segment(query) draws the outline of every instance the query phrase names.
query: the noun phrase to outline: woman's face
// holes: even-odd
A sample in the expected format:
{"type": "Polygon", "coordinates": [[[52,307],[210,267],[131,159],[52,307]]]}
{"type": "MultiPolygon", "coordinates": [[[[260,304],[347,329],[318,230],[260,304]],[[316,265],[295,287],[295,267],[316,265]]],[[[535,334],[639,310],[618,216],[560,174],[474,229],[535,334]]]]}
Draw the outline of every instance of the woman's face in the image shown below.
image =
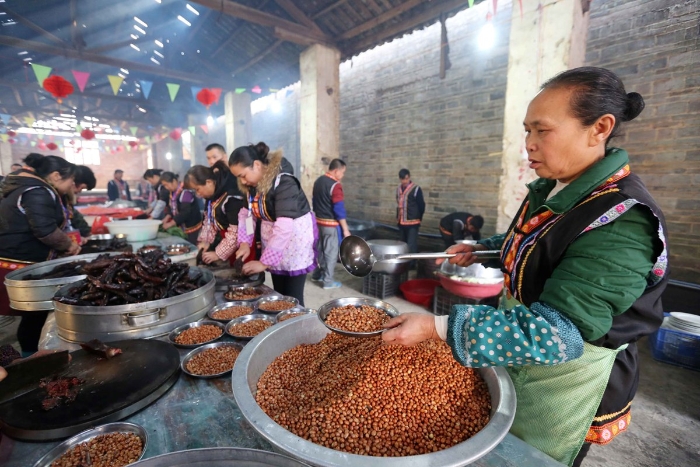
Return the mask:
{"type": "Polygon", "coordinates": [[[179,183],[176,179],[170,182],[163,180],[161,183],[167,190],[171,192],[175,192],[177,190],[179,183]]]}
{"type": "Polygon", "coordinates": [[[189,179],[189,185],[195,192],[198,197],[208,199],[214,196],[216,187],[215,183],[211,179],[206,180],[205,184],[201,185],[197,184],[196,180],[191,177],[189,179]]]}
{"type": "Polygon", "coordinates": [[[254,161],[252,166],[245,167],[241,164],[231,165],[230,168],[231,172],[235,177],[239,178],[244,185],[252,187],[256,187],[263,174],[263,164],[259,161],[254,161]]]}
{"type": "Polygon", "coordinates": [[[147,177],[146,180],[152,185],[150,186],[156,187],[158,184],[160,180],[160,176],[154,175],[155,176],[147,177]]]}
{"type": "Polygon", "coordinates": [[[605,155],[605,141],[599,133],[598,122],[589,127],[584,127],[578,119],[573,116],[569,103],[572,90],[564,88],[553,88],[542,91],[530,102],[524,122],[529,165],[539,177],[558,180],[565,183],[573,181],[605,155]]]}
{"type": "Polygon", "coordinates": [[[63,195],[67,194],[73,191],[74,185],[74,175],[66,178],[62,178],[59,172],[55,171],[48,175],[48,181],[56,190],[58,192],[63,195]]]}

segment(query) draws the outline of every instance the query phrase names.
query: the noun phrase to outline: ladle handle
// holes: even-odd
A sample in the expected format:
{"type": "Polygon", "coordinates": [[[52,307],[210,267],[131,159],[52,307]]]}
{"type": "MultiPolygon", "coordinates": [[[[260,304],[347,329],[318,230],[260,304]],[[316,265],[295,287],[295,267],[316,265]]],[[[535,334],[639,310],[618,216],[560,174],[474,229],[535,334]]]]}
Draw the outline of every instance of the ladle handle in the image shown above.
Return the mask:
{"type": "MultiPolygon", "coordinates": [[[[402,254],[397,256],[396,259],[430,259],[451,258],[458,255],[454,253],[436,252],[432,253],[420,253],[402,254]]],[[[481,250],[470,252],[479,259],[496,259],[500,258],[500,250],[481,250]]]]}

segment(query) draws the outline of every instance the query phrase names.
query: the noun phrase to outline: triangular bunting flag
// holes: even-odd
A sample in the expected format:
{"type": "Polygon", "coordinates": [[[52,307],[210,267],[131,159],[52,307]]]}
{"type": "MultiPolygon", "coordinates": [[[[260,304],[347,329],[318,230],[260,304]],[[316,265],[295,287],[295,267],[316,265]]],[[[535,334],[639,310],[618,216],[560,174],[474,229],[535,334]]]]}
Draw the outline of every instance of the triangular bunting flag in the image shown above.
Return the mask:
{"type": "Polygon", "coordinates": [[[269,90],[270,93],[275,93],[279,91],[279,89],[271,88],[269,90]]]}
{"type": "Polygon", "coordinates": [[[236,94],[240,94],[246,91],[246,88],[236,88],[235,91],[236,94]]]}
{"type": "Polygon", "coordinates": [[[474,0],[468,0],[469,9],[470,8],[473,6],[474,0]]]}
{"type": "Polygon", "coordinates": [[[131,128],[130,126],[130,131],[132,135],[132,136],[136,136],[137,130],[138,132],[138,127],[132,126],[131,128]]]}
{"type": "Polygon", "coordinates": [[[262,91],[262,89],[257,85],[251,89],[251,92],[258,94],[260,94],[262,91]]]}
{"type": "Polygon", "coordinates": [[[192,86],[191,88],[193,99],[196,100],[197,93],[203,89],[200,87],[196,87],[192,86]]]}
{"type": "Polygon", "coordinates": [[[178,93],[180,86],[179,84],[169,83],[165,83],[168,88],[169,93],[171,100],[172,103],[178,93]]]}
{"type": "Polygon", "coordinates": [[[195,136],[196,130],[195,126],[189,126],[188,129],[192,136],[195,136]]]}
{"type": "Polygon", "coordinates": [[[116,96],[123,81],[123,78],[119,76],[112,75],[108,75],[108,78],[112,89],[115,96],[116,96]]]}
{"type": "Polygon", "coordinates": [[[43,140],[44,139],[44,135],[42,134],[38,134],[37,137],[39,140],[43,140]]]}
{"type": "Polygon", "coordinates": [[[89,78],[90,74],[91,73],[78,71],[76,70],[72,70],[72,73],[78,86],[80,91],[83,92],[89,78]]]}
{"type": "Polygon", "coordinates": [[[24,117],[24,121],[28,127],[32,127],[34,122],[35,122],[35,119],[31,117],[24,117]]]}
{"type": "Polygon", "coordinates": [[[30,145],[31,147],[35,147],[37,143],[34,141],[30,141],[30,145]]]}
{"type": "Polygon", "coordinates": [[[53,68],[34,63],[30,63],[33,69],[36,77],[39,84],[43,87],[43,82],[49,75],[52,69],[53,68]]]}
{"type": "Polygon", "coordinates": [[[138,82],[141,84],[141,89],[145,99],[148,99],[152,86],[153,82],[151,81],[144,81],[142,80],[138,82]]]}
{"type": "Polygon", "coordinates": [[[79,125],[76,125],[75,132],[77,133],[81,133],[83,129],[81,125],[77,124],[79,125]]]}
{"type": "Polygon", "coordinates": [[[146,136],[145,139],[148,144],[151,144],[151,139],[150,135],[148,136],[146,136]]]}
{"type": "Polygon", "coordinates": [[[204,125],[200,125],[200,129],[201,127],[203,131],[207,134],[208,134],[208,127],[205,123],[204,125]]]}
{"type": "Polygon", "coordinates": [[[5,125],[8,125],[10,121],[11,115],[9,114],[0,114],[0,118],[3,121],[5,125]]]}
{"type": "Polygon", "coordinates": [[[0,140],[1,138],[3,142],[7,142],[9,138],[10,137],[6,134],[0,134],[0,140]]]}
{"type": "Polygon", "coordinates": [[[210,90],[214,93],[216,100],[217,105],[219,102],[222,91],[222,88],[210,88],[210,90]]]}

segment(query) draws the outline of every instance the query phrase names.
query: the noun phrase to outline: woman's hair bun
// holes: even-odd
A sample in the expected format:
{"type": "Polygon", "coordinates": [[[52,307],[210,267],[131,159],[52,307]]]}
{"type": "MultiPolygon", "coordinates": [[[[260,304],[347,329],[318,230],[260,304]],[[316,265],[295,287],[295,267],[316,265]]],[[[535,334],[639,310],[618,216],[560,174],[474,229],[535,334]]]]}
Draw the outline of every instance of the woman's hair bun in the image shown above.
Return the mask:
{"type": "Polygon", "coordinates": [[[635,118],[644,110],[645,104],[643,97],[639,93],[633,92],[627,93],[627,100],[625,109],[624,113],[625,121],[629,121],[635,118]]]}
{"type": "Polygon", "coordinates": [[[23,160],[24,164],[35,169],[39,168],[43,161],[44,160],[44,156],[40,154],[36,153],[29,153],[23,160]]]}
{"type": "Polygon", "coordinates": [[[267,159],[267,156],[269,152],[269,148],[264,142],[260,142],[253,146],[258,155],[260,160],[264,160],[267,159]]]}

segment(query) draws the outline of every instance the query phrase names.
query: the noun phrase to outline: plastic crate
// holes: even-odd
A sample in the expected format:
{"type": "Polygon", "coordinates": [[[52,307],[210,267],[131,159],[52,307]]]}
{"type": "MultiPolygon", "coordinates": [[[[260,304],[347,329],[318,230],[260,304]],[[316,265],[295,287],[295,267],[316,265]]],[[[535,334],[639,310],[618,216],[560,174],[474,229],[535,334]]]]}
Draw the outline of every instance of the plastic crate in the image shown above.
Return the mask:
{"type": "Polygon", "coordinates": [[[433,298],[433,313],[437,315],[448,315],[452,309],[452,306],[458,304],[487,305],[497,307],[501,295],[482,299],[474,299],[462,297],[451,293],[439,285],[435,290],[435,294],[433,298]]]}
{"type": "Polygon", "coordinates": [[[400,284],[408,279],[408,273],[407,271],[401,274],[371,273],[363,279],[362,293],[369,296],[381,299],[391,297],[396,295],[399,289],[400,284]]]}
{"type": "Polygon", "coordinates": [[[653,358],[659,361],[686,368],[700,371],[700,336],[665,328],[660,328],[649,337],[649,341],[653,358]]]}

